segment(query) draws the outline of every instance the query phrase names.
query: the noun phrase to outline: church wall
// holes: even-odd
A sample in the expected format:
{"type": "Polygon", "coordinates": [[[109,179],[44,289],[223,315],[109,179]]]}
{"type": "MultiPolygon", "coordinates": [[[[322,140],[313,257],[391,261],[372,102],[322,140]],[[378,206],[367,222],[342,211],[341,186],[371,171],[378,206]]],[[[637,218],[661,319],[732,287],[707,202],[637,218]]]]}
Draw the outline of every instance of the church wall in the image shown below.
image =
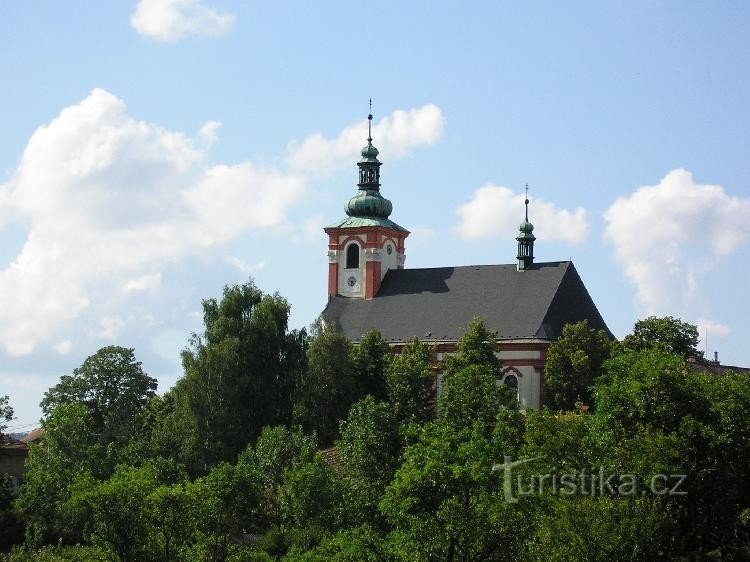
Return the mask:
{"type": "MultiPolygon", "coordinates": [[[[528,342],[498,342],[496,355],[501,359],[502,377],[511,372],[518,378],[518,386],[519,406],[523,409],[539,409],[542,404],[542,390],[544,366],[549,343],[537,340],[528,342]]],[[[437,396],[442,388],[440,362],[457,351],[457,345],[452,341],[433,345],[432,349],[433,369],[435,376],[433,387],[437,396]]],[[[395,345],[397,351],[402,345],[395,345]]]]}

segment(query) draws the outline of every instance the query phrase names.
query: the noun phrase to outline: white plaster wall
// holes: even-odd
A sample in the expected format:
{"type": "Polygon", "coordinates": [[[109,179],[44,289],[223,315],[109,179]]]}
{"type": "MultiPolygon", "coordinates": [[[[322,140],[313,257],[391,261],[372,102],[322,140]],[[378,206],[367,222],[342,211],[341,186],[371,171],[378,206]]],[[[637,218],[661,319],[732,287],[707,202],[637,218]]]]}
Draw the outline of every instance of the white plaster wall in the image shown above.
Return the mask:
{"type": "Polygon", "coordinates": [[[398,254],[395,243],[391,239],[387,239],[382,245],[381,258],[381,281],[389,269],[397,269],[398,254]],[[390,256],[387,251],[389,245],[392,249],[390,256]]]}
{"type": "MultiPolygon", "coordinates": [[[[519,407],[523,409],[527,408],[538,409],[540,406],[540,383],[541,379],[540,374],[533,366],[514,366],[512,367],[522,375],[520,376],[516,375],[518,380],[519,407]]],[[[512,370],[510,373],[515,374],[512,370]]]]}
{"type": "Polygon", "coordinates": [[[531,359],[537,360],[541,358],[541,352],[537,350],[502,350],[494,354],[502,361],[508,360],[531,359]]]}
{"type": "Polygon", "coordinates": [[[346,262],[346,253],[349,245],[357,242],[351,241],[346,244],[338,254],[338,289],[340,294],[353,297],[360,297],[364,295],[363,281],[365,264],[365,258],[363,250],[364,242],[361,237],[358,236],[360,243],[359,269],[349,269],[345,268],[346,262]],[[349,287],[348,280],[351,276],[355,277],[357,282],[353,287],[349,287]]]}

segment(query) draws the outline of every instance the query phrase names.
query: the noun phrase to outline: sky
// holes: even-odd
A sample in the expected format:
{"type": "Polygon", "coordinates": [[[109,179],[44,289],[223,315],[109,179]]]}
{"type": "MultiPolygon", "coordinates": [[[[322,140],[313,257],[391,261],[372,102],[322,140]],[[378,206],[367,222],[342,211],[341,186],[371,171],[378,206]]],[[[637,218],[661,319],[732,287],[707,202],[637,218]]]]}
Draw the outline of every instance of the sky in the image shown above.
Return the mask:
{"type": "Polygon", "coordinates": [[[164,392],[181,376],[180,352],[202,326],[201,299],[220,296],[223,286],[253,280],[264,292],[282,294],[291,304],[290,327],[301,328],[313,322],[327,301],[327,241],[321,227],[343,218],[343,205],[356,191],[358,152],[365,143],[368,100],[373,98],[373,143],[380,149],[382,193],[394,203],[391,219],[408,229],[406,268],[514,262],[526,182],[539,262],[572,259],[609,328],[620,338],[647,315],[671,315],[699,325],[704,349],[726,364],[750,366],[745,286],[750,270],[750,94],[750,4],[746,2],[503,2],[272,2],[213,0],[90,1],[1,3],[0,8],[0,125],[0,395],[9,395],[16,414],[9,431],[25,431],[38,425],[42,394],[103,345],[130,346],[164,392]]]}

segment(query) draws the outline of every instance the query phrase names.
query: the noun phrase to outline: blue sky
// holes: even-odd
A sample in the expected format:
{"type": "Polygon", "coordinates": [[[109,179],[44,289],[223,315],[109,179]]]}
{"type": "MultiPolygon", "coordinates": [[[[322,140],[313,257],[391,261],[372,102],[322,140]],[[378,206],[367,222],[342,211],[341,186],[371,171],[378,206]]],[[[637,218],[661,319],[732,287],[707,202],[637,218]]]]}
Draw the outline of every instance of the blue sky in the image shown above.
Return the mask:
{"type": "Polygon", "coordinates": [[[37,423],[42,392],[104,344],[129,345],[165,391],[180,375],[179,352],[200,327],[200,301],[251,275],[264,291],[278,291],[291,302],[293,327],[309,325],[326,300],[326,241],[320,228],[342,217],[342,204],[355,192],[357,153],[364,141],[368,97],[374,100],[375,145],[381,150],[383,194],[395,204],[392,219],[413,231],[407,242],[407,267],[513,262],[525,182],[529,182],[539,261],[572,258],[610,328],[621,337],[645,314],[674,315],[701,325],[708,353],[717,350],[724,363],[750,365],[745,326],[748,309],[743,288],[750,259],[750,82],[748,78],[750,7],[746,2],[407,2],[232,2],[228,0],[147,0],[111,3],[71,2],[6,3],[0,9],[0,54],[3,75],[0,114],[0,394],[9,394],[18,416],[11,426],[23,430],[37,423]]]}

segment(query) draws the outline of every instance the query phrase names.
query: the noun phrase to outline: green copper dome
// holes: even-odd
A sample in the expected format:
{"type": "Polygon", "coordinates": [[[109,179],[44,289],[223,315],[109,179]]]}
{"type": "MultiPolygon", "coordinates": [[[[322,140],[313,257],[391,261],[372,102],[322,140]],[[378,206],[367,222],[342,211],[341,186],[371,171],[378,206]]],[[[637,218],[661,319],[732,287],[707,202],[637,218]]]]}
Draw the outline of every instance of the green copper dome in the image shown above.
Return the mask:
{"type": "Polygon", "coordinates": [[[528,234],[532,233],[534,229],[534,227],[532,223],[528,222],[528,220],[524,220],[519,226],[519,230],[521,233],[528,234]]]}
{"type": "Polygon", "coordinates": [[[367,218],[367,217],[387,219],[393,210],[391,202],[380,194],[378,190],[368,189],[361,189],[345,204],[345,211],[348,216],[353,217],[367,218]]]}
{"type": "Polygon", "coordinates": [[[372,145],[372,144],[368,139],[368,144],[361,150],[361,154],[362,158],[360,161],[361,163],[368,162],[378,162],[377,157],[379,153],[378,149],[372,145]]]}

